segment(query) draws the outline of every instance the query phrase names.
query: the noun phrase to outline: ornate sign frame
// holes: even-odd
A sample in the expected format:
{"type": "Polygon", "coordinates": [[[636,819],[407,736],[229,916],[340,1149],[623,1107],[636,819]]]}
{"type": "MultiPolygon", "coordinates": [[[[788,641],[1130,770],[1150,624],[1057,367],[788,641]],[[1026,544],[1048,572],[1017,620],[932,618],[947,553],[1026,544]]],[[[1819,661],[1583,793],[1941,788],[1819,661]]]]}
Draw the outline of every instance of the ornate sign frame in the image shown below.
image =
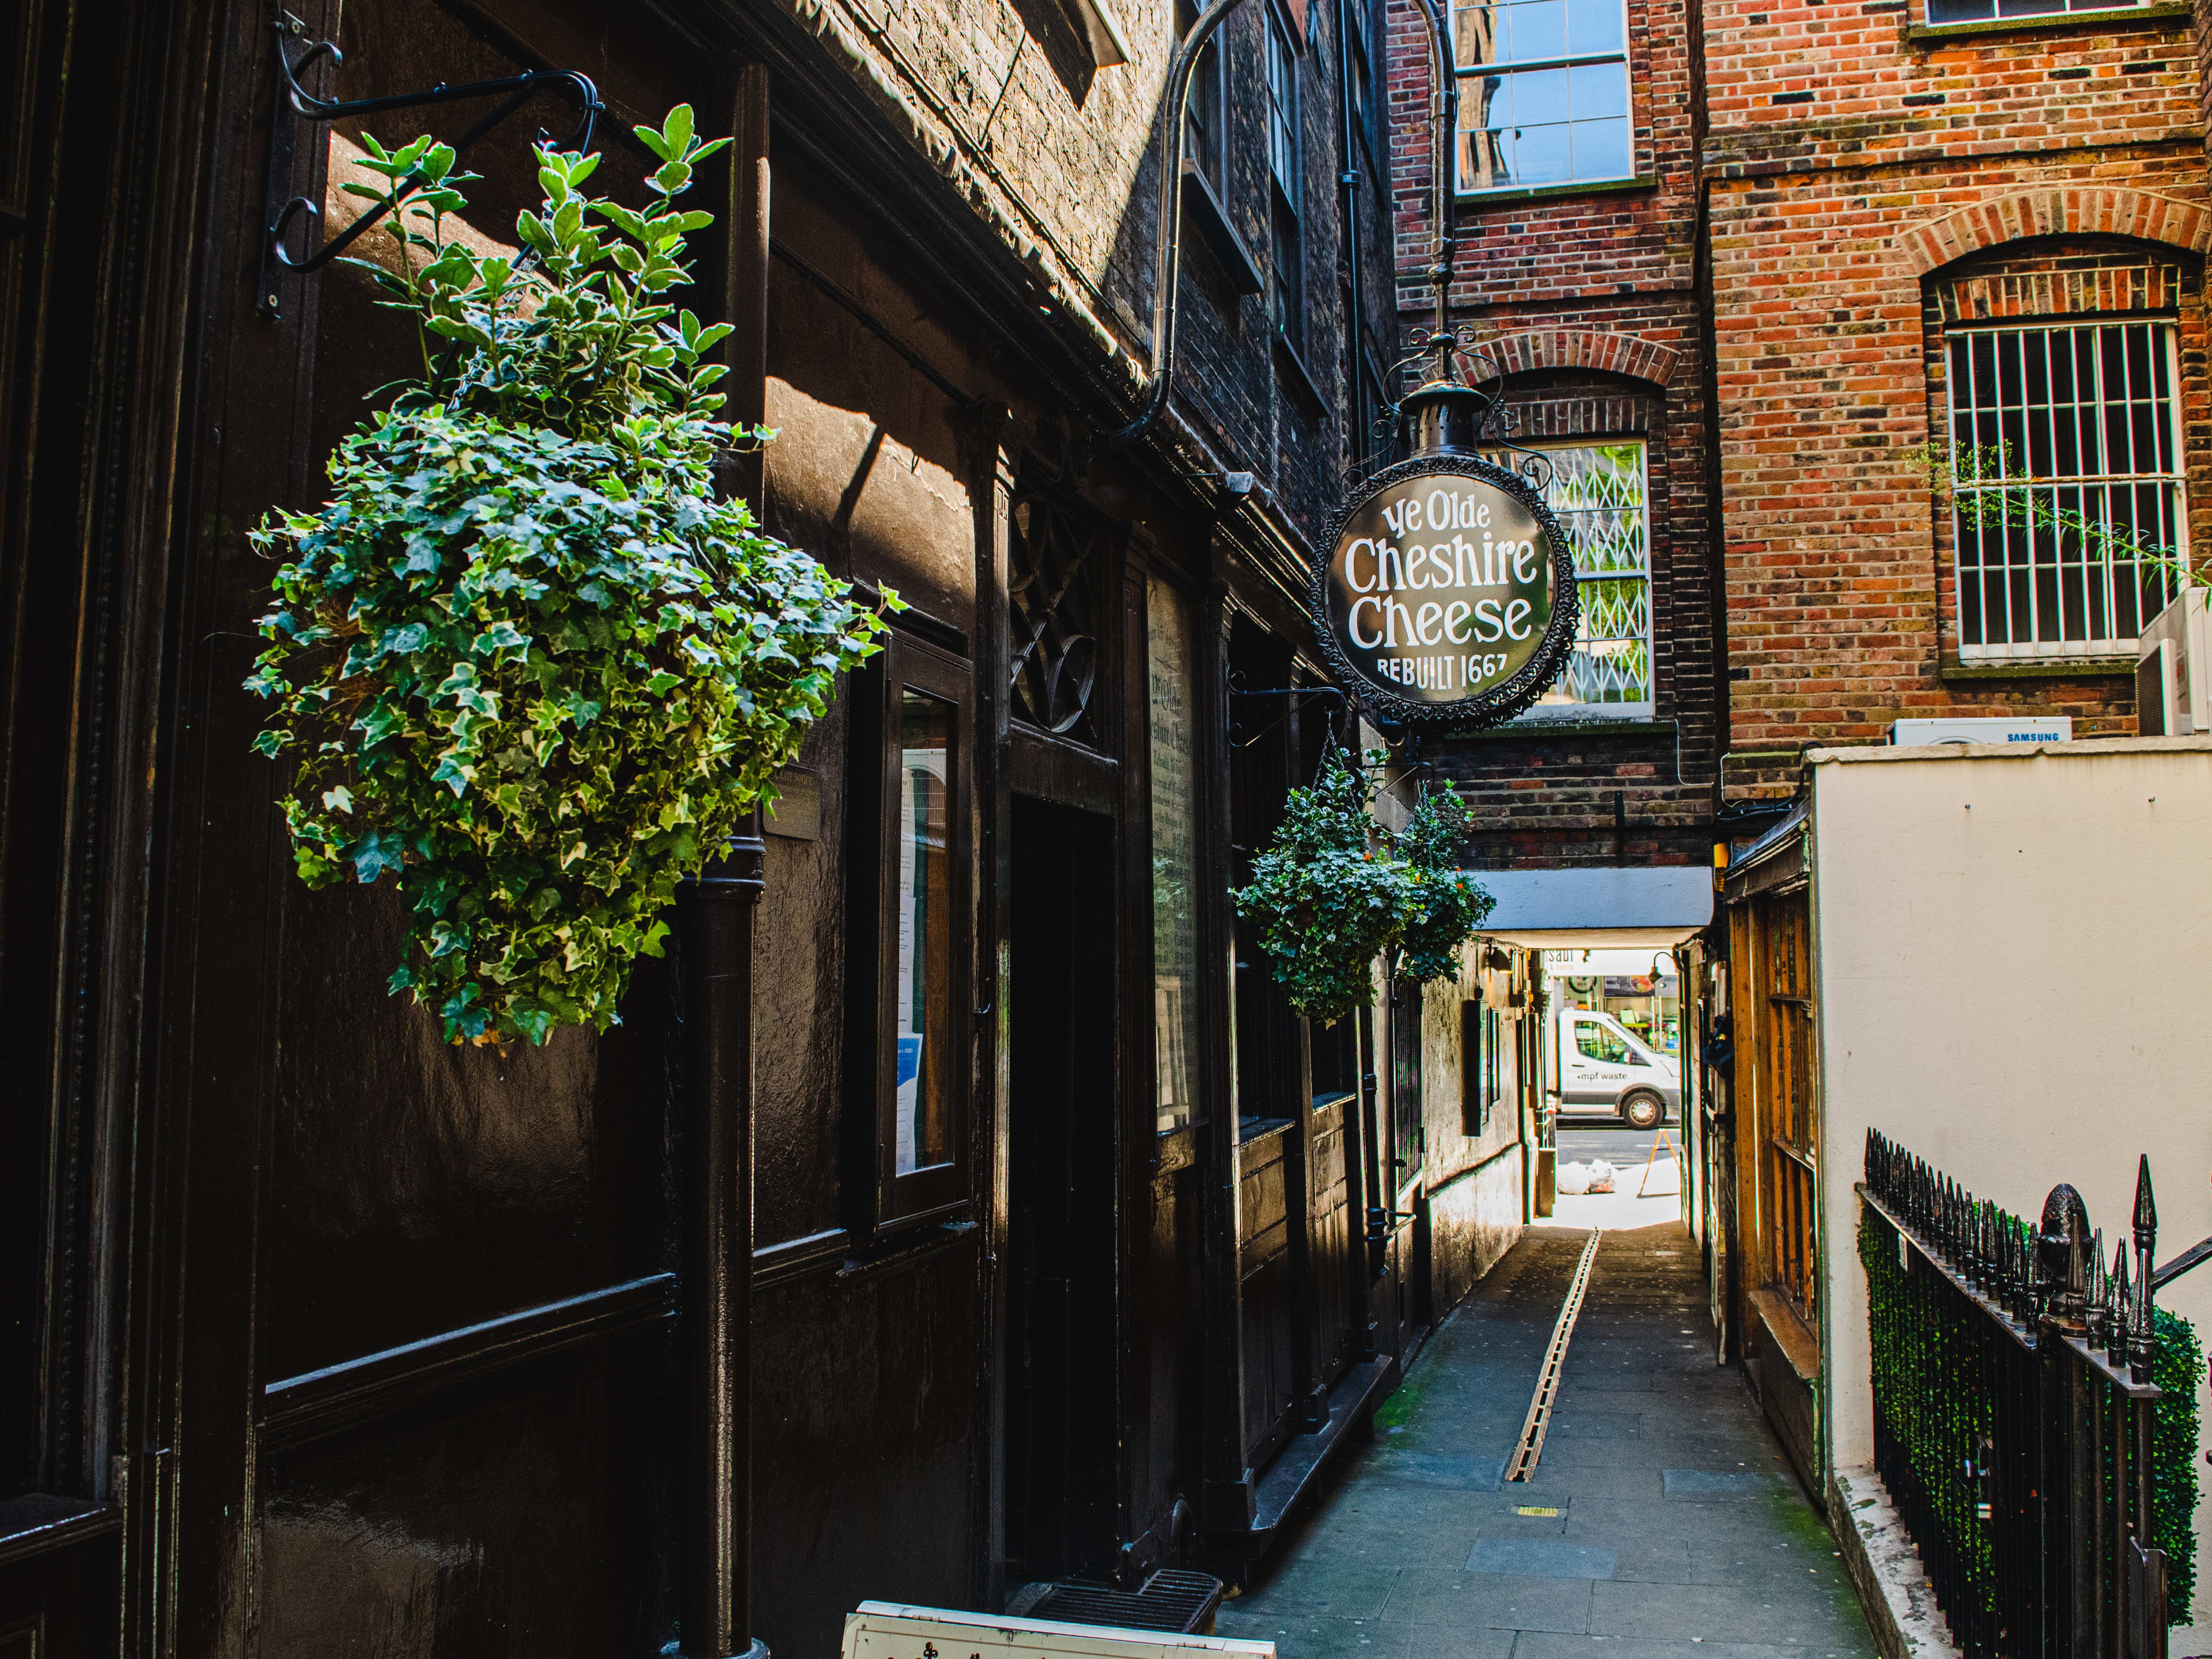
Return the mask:
{"type": "Polygon", "coordinates": [[[1480,728],[1500,724],[1527,710],[1556,681],[1565,665],[1579,626],[1580,607],[1571,549],[1556,519],[1530,483],[1504,466],[1467,453],[1429,453],[1395,464],[1373,476],[1339,510],[1310,574],[1307,605],[1332,676],[1386,719],[1417,726],[1480,728]],[[1553,602],[1547,627],[1533,655],[1512,676],[1493,687],[1451,702],[1425,702],[1407,698],[1355,667],[1337,641],[1327,604],[1328,574],[1350,522],[1376,497],[1411,479],[1444,475],[1475,479],[1515,498],[1540,526],[1550,552],[1553,602]]]}

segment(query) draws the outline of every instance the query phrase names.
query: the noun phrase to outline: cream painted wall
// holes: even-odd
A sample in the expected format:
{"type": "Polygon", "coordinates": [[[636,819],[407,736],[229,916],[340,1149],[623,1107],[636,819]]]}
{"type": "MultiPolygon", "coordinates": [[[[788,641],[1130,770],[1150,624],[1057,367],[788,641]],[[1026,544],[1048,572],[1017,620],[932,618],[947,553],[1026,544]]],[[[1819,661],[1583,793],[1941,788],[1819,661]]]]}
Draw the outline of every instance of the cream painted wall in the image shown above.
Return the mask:
{"type": "MultiPolygon", "coordinates": [[[[2003,1208],[2033,1218],[2054,1183],[2073,1182],[2110,1247],[2128,1224],[2139,1153],[2148,1152],[2159,1207],[2160,1261],[2212,1232],[2212,739],[2188,738],[1993,746],[1814,750],[1811,762],[1814,949],[1822,1100],[1826,1393],[1831,1466],[1865,1465],[1873,1459],[1865,1286],[1855,1246],[1864,1139],[1870,1125],[2003,1208]]],[[[2212,1266],[2178,1281],[2160,1300],[2212,1340],[2212,1266]]],[[[2212,1473],[2200,1463],[2199,1561],[2212,1566],[2212,1473]]]]}

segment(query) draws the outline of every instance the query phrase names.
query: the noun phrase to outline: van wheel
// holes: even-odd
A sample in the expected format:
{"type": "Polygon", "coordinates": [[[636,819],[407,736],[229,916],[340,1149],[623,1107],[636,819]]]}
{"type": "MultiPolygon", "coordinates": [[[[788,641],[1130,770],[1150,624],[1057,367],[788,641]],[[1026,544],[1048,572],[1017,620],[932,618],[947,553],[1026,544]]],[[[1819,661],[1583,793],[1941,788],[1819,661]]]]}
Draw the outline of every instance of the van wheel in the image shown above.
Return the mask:
{"type": "Polygon", "coordinates": [[[1621,1103],[1620,1115],[1632,1127],[1640,1130],[1651,1128],[1659,1123],[1663,1114],[1663,1103],[1659,1097],[1647,1093],[1639,1093],[1631,1096],[1621,1103]]]}

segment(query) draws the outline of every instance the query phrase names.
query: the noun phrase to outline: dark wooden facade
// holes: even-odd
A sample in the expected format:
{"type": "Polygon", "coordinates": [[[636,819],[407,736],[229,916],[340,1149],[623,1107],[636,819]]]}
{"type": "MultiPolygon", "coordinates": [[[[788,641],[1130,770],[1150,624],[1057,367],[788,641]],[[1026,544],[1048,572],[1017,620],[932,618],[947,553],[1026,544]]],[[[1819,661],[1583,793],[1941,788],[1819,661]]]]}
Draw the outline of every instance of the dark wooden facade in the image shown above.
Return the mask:
{"type": "MultiPolygon", "coordinates": [[[[1463,1114],[1455,1046],[1466,988],[1321,1031],[1290,1017],[1226,898],[1292,785],[1310,776],[1329,713],[1300,605],[1305,562],[1362,434],[1363,357],[1389,361],[1393,335],[1325,278],[1388,271],[1380,143],[1343,112],[1358,3],[1280,10],[1304,49],[1307,316],[1298,353],[1272,340],[1262,302],[1201,258],[1185,278],[1191,380],[1144,444],[1109,447],[1131,387],[889,113],[878,86],[781,5],[612,8],[574,0],[314,0],[282,15],[288,48],[333,38],[346,63],[322,89],[360,98],[547,66],[589,73],[609,104],[607,176],[635,169],[626,127],[684,100],[741,141],[720,175],[696,307],[734,320],[735,412],[780,430],[745,489],[778,533],[913,606],[811,736],[775,813],[690,896],[670,959],[641,963],[617,1029],[507,1050],[447,1048],[418,1011],[383,994],[402,924],[386,889],[309,892],[295,880],[245,679],[269,571],[244,532],[271,504],[314,501],[326,453],[415,348],[354,273],[269,270],[262,232],[286,196],[325,200],[344,149],[276,109],[276,17],[256,5],[32,3],[9,14],[18,87],[0,155],[7,760],[0,858],[9,1090],[0,1159],[0,1655],[678,1654],[825,1656],[860,1598],[997,1607],[1025,1581],[1200,1564],[1234,1578],[1381,1395],[1419,1331],[1483,1266],[1473,1201],[1453,1200],[1438,1251],[1430,1189],[1505,1166],[1520,1113],[1463,1114]],[[902,1114],[899,1067],[917,1047],[933,1070],[926,1126],[902,1114]],[[1188,983],[1169,987],[1158,938],[1172,911],[1188,923],[1188,983]],[[1350,146],[1360,240],[1346,252],[1335,184],[1350,146]],[[927,1028],[900,1004],[927,954],[927,1028]],[[901,842],[921,797],[933,802],[927,844],[901,842]],[[910,897],[933,931],[901,956],[910,897]]],[[[471,222],[494,238],[528,199],[527,131],[565,132],[572,112],[550,95],[477,149],[471,222]]],[[[1154,180],[1141,171],[1102,290],[1140,295],[1154,180]]],[[[1258,75],[1263,6],[1254,0],[1224,37],[1232,78],[1258,75]]],[[[380,138],[459,131],[476,111],[438,108],[380,119],[380,138]]],[[[1264,142],[1244,100],[1243,160],[1223,175],[1233,229],[1264,142]]],[[[1086,79],[1043,0],[1033,22],[1071,96],[1086,79]]]]}

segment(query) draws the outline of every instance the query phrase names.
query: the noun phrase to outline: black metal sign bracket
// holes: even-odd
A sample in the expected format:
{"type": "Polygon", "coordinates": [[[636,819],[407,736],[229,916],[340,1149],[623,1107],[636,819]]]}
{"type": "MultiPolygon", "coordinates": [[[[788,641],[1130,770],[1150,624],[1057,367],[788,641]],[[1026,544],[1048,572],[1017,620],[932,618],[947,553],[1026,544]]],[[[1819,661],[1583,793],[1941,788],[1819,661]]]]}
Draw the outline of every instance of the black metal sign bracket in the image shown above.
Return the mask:
{"type": "MultiPolygon", "coordinates": [[[[590,149],[598,118],[605,112],[592,81],[578,71],[542,70],[455,86],[441,82],[424,91],[352,100],[320,100],[307,91],[301,78],[319,61],[327,60],[335,68],[343,63],[340,49],[329,40],[313,41],[295,59],[288,56],[287,37],[305,38],[305,25],[289,14],[280,14],[275,56],[279,76],[270,130],[268,175],[272,199],[280,179],[289,175],[296,133],[295,118],[313,123],[495,96],[501,100],[452,144],[455,154],[462,154],[515,113],[542,88],[562,93],[578,106],[580,119],[568,147],[578,151],[590,149]]],[[[390,193],[332,240],[298,258],[285,246],[292,223],[303,216],[311,222],[322,216],[319,206],[307,197],[291,197],[277,209],[264,235],[258,308],[272,319],[281,314],[275,280],[276,268],[305,272],[323,268],[428,181],[417,173],[394,180],[390,193]]]]}

